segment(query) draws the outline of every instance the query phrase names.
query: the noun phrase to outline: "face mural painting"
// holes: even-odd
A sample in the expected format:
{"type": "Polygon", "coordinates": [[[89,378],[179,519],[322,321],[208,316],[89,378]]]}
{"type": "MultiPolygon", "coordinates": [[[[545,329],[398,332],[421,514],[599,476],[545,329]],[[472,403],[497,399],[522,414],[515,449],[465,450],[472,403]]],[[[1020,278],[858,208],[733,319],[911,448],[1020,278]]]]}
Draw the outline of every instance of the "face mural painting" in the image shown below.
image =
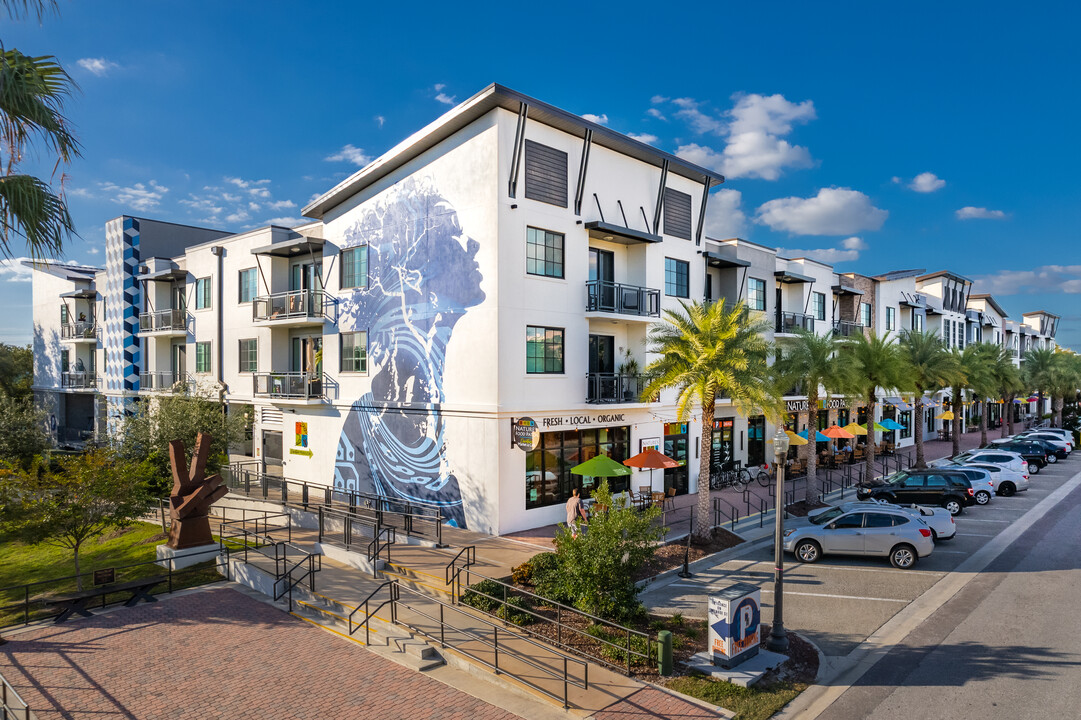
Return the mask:
{"type": "Polygon", "coordinates": [[[340,244],[343,249],[367,245],[369,275],[367,288],[359,288],[341,300],[340,327],[368,332],[368,361],[372,379],[370,392],[353,402],[339,438],[335,465],[335,488],[380,494],[392,498],[438,504],[450,523],[466,527],[459,483],[447,464],[443,419],[445,353],[455,325],[468,309],[485,300],[476,256],[479,245],[462,231],[455,208],[437,192],[432,181],[409,179],[388,190],[382,198],[355,212],[360,216],[347,227],[340,244]]]}

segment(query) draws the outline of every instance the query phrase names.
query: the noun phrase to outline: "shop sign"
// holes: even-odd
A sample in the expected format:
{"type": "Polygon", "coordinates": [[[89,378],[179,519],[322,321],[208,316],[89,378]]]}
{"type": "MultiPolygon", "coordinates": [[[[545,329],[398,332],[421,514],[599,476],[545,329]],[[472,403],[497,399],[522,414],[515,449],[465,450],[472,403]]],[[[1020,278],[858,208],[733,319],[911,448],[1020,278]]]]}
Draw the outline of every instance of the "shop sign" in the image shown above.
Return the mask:
{"type": "Polygon", "coordinates": [[[737,583],[715,594],[710,595],[708,601],[709,629],[708,645],[714,665],[730,668],[757,654],[760,642],[760,588],[747,583],[737,583]]]}
{"type": "MultiPolygon", "coordinates": [[[[822,410],[837,409],[844,409],[848,407],[847,401],[842,398],[831,398],[827,400],[823,399],[818,401],[818,409],[822,410]]],[[[786,412],[805,412],[809,410],[809,400],[791,400],[785,402],[786,412]]]]}
{"type": "Polygon", "coordinates": [[[601,414],[593,416],[578,415],[568,416],[546,417],[541,419],[541,423],[545,429],[556,428],[573,428],[585,426],[620,424],[626,422],[624,413],[616,414],[601,414]]]}
{"type": "Polygon", "coordinates": [[[512,421],[512,446],[516,445],[523,450],[527,452],[533,450],[539,443],[539,435],[540,435],[536,421],[528,417],[523,417],[512,421]]]}
{"type": "Polygon", "coordinates": [[[290,455],[296,455],[305,456],[310,458],[314,455],[311,449],[290,448],[290,455]]]}
{"type": "Polygon", "coordinates": [[[666,436],[675,435],[687,435],[687,428],[688,424],[684,422],[685,423],[664,423],[664,433],[666,436]]]}

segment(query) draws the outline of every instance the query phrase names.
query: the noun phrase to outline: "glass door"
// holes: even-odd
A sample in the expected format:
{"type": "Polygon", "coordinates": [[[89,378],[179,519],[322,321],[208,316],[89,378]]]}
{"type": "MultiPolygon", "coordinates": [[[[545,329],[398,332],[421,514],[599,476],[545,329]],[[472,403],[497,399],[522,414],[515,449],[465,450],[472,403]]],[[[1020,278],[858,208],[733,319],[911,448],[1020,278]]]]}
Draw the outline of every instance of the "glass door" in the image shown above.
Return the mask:
{"type": "Polygon", "coordinates": [[[748,422],[748,466],[756,466],[765,464],[765,417],[760,415],[750,418],[748,422]]]}
{"type": "Polygon", "coordinates": [[[614,262],[614,253],[590,247],[589,270],[589,279],[594,290],[592,297],[591,310],[615,311],[614,262]]]}
{"type": "Polygon", "coordinates": [[[619,381],[615,374],[615,360],[614,337],[591,334],[589,338],[588,353],[588,400],[597,401],[615,401],[620,399],[621,390],[619,381]]]}
{"type": "Polygon", "coordinates": [[[313,396],[322,396],[321,387],[322,355],[322,336],[317,336],[292,337],[291,358],[291,371],[295,373],[307,373],[308,395],[313,396]]]}
{"type": "Polygon", "coordinates": [[[663,454],[681,463],[679,467],[664,469],[665,492],[674,487],[676,495],[688,494],[689,490],[687,461],[688,455],[687,423],[664,423],[665,432],[663,448],[663,454]]]}
{"type": "Polygon", "coordinates": [[[186,378],[186,343],[180,342],[172,343],[171,352],[171,361],[170,365],[172,376],[171,385],[186,378]]]}

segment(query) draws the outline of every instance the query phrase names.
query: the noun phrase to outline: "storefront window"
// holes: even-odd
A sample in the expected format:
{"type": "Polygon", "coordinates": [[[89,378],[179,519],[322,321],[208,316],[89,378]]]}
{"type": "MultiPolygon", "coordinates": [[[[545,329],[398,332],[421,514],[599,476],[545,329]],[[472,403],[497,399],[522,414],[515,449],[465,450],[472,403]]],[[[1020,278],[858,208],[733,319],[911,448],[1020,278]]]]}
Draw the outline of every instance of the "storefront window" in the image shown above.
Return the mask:
{"type": "MultiPolygon", "coordinates": [[[[606,455],[617,461],[621,462],[629,457],[630,427],[599,428],[573,431],[542,433],[539,446],[526,454],[526,509],[543,507],[566,502],[573,488],[579,488],[583,497],[589,497],[591,491],[599,485],[601,478],[591,478],[570,474],[571,468],[598,455],[606,455]]],[[[614,492],[622,492],[629,488],[629,476],[609,478],[609,488],[614,492]]]]}
{"type": "Polygon", "coordinates": [[[734,452],[734,421],[731,417],[714,420],[711,451],[711,474],[733,468],[734,452]]]}
{"type": "Polygon", "coordinates": [[[748,419],[748,465],[753,466],[762,465],[766,463],[765,454],[765,416],[756,416],[748,419]]]}
{"type": "Polygon", "coordinates": [[[686,494],[689,490],[687,462],[688,452],[687,423],[665,423],[664,428],[665,433],[663,450],[664,454],[682,463],[679,467],[664,470],[665,492],[674,487],[677,495],[686,494]]]}
{"type": "MultiPolygon", "coordinates": [[[[829,411],[825,409],[820,409],[817,414],[817,423],[819,432],[826,430],[829,426],[829,411]]],[[[823,442],[816,442],[816,451],[821,452],[827,450],[829,447],[829,441],[823,442]]]]}
{"type": "Polygon", "coordinates": [[[903,425],[904,429],[900,431],[900,439],[906,439],[912,436],[912,411],[903,411],[900,415],[899,423],[903,425]]]}

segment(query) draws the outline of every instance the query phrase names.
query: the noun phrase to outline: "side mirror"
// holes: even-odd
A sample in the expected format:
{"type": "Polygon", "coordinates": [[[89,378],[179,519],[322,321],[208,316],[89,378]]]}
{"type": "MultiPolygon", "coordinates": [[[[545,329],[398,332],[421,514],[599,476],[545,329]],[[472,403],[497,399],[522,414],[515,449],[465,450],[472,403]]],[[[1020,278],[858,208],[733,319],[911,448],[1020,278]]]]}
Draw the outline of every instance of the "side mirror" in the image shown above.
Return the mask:
{"type": "Polygon", "coordinates": [[[827,526],[827,529],[834,530],[832,529],[836,529],[836,524],[834,523],[832,523],[827,526]]]}

